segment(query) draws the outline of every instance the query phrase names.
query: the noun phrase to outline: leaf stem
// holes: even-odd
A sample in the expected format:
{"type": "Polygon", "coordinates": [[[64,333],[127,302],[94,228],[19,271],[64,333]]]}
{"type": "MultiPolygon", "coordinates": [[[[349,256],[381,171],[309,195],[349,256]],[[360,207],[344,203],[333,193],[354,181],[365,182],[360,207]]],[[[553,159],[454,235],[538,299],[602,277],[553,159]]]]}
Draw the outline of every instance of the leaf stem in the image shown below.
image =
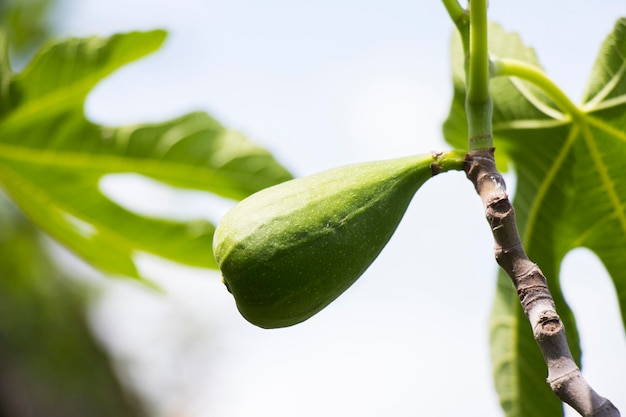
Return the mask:
{"type": "Polygon", "coordinates": [[[443,3],[450,17],[456,25],[466,14],[466,10],[461,6],[457,0],[442,0],[443,3]]]}
{"type": "Polygon", "coordinates": [[[518,60],[512,59],[500,58],[492,60],[492,76],[505,76],[516,77],[529,82],[540,88],[562,111],[568,114],[574,119],[581,120],[583,113],[579,107],[573,103],[567,95],[539,68],[518,60]]]}
{"type": "Polygon", "coordinates": [[[443,3],[447,11],[449,16],[455,25],[461,37],[465,56],[468,56],[469,52],[469,29],[470,25],[469,18],[469,11],[460,5],[457,0],[442,0],[443,3]]]}
{"type": "Polygon", "coordinates": [[[490,73],[490,65],[488,49],[488,35],[487,0],[472,0],[470,4],[470,25],[469,60],[466,72],[467,76],[466,87],[467,91],[466,100],[466,110],[468,122],[469,144],[469,150],[489,149],[493,147],[492,132],[492,103],[489,89],[490,73]]]}
{"type": "Polygon", "coordinates": [[[433,176],[443,172],[454,171],[462,171],[465,169],[466,159],[466,151],[456,150],[441,152],[433,152],[434,161],[430,165],[433,176]]]}

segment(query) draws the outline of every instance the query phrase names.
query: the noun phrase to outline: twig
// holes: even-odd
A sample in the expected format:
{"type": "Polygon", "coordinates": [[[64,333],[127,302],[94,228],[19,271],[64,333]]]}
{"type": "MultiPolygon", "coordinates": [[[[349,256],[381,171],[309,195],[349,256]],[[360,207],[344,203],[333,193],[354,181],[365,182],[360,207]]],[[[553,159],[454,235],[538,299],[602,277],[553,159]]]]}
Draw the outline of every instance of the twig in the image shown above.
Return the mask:
{"type": "Polygon", "coordinates": [[[619,417],[620,413],[609,400],[597,394],[584,379],[572,356],[566,340],[564,326],[558,315],[545,278],[539,267],[528,258],[522,245],[516,225],[514,210],[506,192],[504,180],[496,168],[494,160],[494,150],[472,150],[466,157],[465,172],[474,185],[484,204],[486,216],[495,240],[495,256],[498,263],[510,277],[517,291],[523,309],[531,325],[534,337],[538,344],[546,362],[548,370],[547,382],[558,397],[585,417],[619,417]]]}

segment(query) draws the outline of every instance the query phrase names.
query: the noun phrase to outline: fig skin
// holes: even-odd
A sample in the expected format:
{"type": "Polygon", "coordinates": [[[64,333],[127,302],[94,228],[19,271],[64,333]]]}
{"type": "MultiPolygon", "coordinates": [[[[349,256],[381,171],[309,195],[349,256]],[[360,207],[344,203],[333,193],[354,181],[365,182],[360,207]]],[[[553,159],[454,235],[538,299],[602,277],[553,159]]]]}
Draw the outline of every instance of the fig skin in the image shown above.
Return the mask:
{"type": "Polygon", "coordinates": [[[313,175],[292,180],[267,188],[241,201],[223,217],[215,232],[213,250],[225,284],[234,297],[240,313],[251,323],[263,328],[287,327],[304,321],[323,309],[356,281],[376,258],[393,234],[416,191],[432,175],[431,164],[436,158],[432,155],[418,155],[397,159],[348,165],[313,175]]]}

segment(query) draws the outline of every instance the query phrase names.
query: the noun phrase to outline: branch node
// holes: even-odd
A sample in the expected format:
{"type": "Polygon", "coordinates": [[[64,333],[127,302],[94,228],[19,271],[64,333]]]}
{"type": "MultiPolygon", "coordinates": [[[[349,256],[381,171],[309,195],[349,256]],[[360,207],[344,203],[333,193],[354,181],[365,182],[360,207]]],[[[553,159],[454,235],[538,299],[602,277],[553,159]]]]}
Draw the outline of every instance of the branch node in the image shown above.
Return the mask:
{"type": "MultiPolygon", "coordinates": [[[[506,216],[512,209],[512,207],[509,201],[508,195],[504,192],[490,196],[487,200],[487,207],[491,210],[493,214],[502,217],[506,216]]],[[[493,179],[494,184],[497,184],[496,187],[503,187],[494,180],[493,179]]]]}
{"type": "Polygon", "coordinates": [[[430,164],[431,174],[433,176],[435,176],[442,172],[442,168],[441,167],[438,163],[439,158],[445,153],[441,151],[432,151],[431,154],[432,156],[435,160],[430,164]]]}
{"type": "Polygon", "coordinates": [[[560,318],[556,312],[552,310],[544,310],[540,315],[536,326],[537,332],[537,336],[538,340],[542,340],[555,334],[559,332],[563,329],[563,325],[560,318]]]}
{"type": "Polygon", "coordinates": [[[546,381],[551,387],[555,392],[560,391],[565,383],[576,378],[580,377],[581,375],[580,369],[576,368],[559,376],[554,378],[547,378],[546,381]]]}

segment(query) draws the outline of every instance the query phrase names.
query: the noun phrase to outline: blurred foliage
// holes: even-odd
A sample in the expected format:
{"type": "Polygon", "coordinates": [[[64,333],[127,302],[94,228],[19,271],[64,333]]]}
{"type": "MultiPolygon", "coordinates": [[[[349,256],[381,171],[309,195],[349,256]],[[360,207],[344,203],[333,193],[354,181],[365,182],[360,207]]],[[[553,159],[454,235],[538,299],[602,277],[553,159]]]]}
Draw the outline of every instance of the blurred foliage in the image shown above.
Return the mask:
{"type": "MultiPolygon", "coordinates": [[[[247,140],[241,133],[225,127],[204,112],[191,113],[166,122],[113,127],[94,124],[85,115],[84,106],[87,95],[102,80],[121,67],[158,49],[167,35],[163,30],[117,34],[107,38],[93,36],[81,39],[73,38],[45,44],[19,74],[8,72],[8,58],[0,56],[1,80],[4,93],[0,98],[0,180],[7,194],[36,225],[94,266],[108,273],[142,279],[135,263],[136,253],[146,253],[196,267],[213,268],[218,267],[210,253],[216,224],[199,216],[191,221],[175,219],[137,212],[102,189],[101,182],[106,176],[133,173],[157,182],[161,187],[200,191],[228,199],[239,200],[259,190],[291,178],[290,174],[264,149],[247,140]]],[[[179,204],[187,204],[182,197],[179,204]]]]}
{"type": "MultiPolygon", "coordinates": [[[[0,193],[0,417],[21,417],[36,416],[67,417],[102,416],[139,417],[147,415],[139,404],[121,384],[114,371],[113,363],[91,333],[86,317],[89,290],[85,284],[66,276],[60,271],[43,246],[40,233],[4,195],[0,193]]],[[[0,22],[3,39],[7,39],[12,53],[18,61],[26,58],[49,36],[51,29],[48,13],[54,4],[53,0],[0,0],[0,22]]]]}
{"type": "Polygon", "coordinates": [[[115,376],[113,363],[92,335],[86,317],[89,299],[85,282],[64,276],[41,242],[41,230],[102,271],[141,279],[133,260],[137,252],[148,253],[185,264],[215,269],[211,248],[214,224],[201,218],[191,222],[157,218],[129,211],[103,193],[99,181],[108,174],[137,173],[171,187],[207,192],[237,201],[259,190],[291,178],[290,174],[266,151],[204,113],[191,113],[167,122],[116,128],[93,124],[84,114],[84,100],[94,86],[120,67],[158,49],[167,35],[162,31],[124,33],[107,38],[93,37],[48,43],[35,54],[27,49],[41,42],[49,29],[44,12],[51,6],[48,2],[1,2],[3,30],[0,34],[0,180],[4,193],[0,202],[0,417],[47,415],[55,417],[102,416],[128,417],[146,415],[115,376]],[[29,62],[17,75],[11,70],[16,59],[29,62]]]}
{"type": "Polygon", "coordinates": [[[16,55],[21,56],[28,54],[38,47],[41,43],[47,39],[52,29],[52,25],[49,18],[49,14],[55,2],[54,0],[0,0],[0,24],[9,37],[11,49],[16,55]]]}
{"type": "Polygon", "coordinates": [[[81,417],[141,416],[145,415],[124,390],[113,371],[110,360],[90,332],[85,313],[88,297],[86,284],[68,278],[61,273],[44,249],[40,234],[32,225],[3,195],[0,199],[0,417],[18,416],[81,417]]]}

